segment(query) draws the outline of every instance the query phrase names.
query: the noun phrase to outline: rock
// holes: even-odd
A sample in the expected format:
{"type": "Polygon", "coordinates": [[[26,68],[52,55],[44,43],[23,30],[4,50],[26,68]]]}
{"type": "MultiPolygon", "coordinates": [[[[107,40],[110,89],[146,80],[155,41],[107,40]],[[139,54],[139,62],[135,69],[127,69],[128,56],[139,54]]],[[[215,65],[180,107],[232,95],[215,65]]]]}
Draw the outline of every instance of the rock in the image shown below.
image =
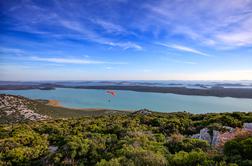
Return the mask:
{"type": "Polygon", "coordinates": [[[195,134],[190,137],[197,139],[200,139],[200,134],[195,134]]]}
{"type": "Polygon", "coordinates": [[[199,134],[195,134],[191,137],[194,138],[208,141],[210,145],[212,141],[211,142],[211,137],[209,133],[207,132],[210,131],[206,128],[202,128],[204,129],[201,129],[199,134]]]}
{"type": "Polygon", "coordinates": [[[4,94],[0,94],[0,116],[2,119],[6,119],[6,120],[2,122],[2,120],[0,123],[9,123],[11,118],[13,122],[28,120],[34,121],[37,120],[43,120],[50,119],[50,117],[46,115],[41,115],[43,114],[36,113],[36,109],[32,109],[29,107],[33,102],[33,101],[24,97],[20,96],[8,95],[4,94]]]}
{"type": "Polygon", "coordinates": [[[247,130],[251,130],[252,132],[252,123],[244,123],[243,125],[243,129],[247,130]]]}
{"type": "Polygon", "coordinates": [[[225,145],[223,144],[229,140],[233,139],[238,136],[240,135],[241,137],[243,135],[247,136],[251,136],[252,134],[252,123],[244,123],[243,128],[234,128],[227,126],[222,126],[226,129],[230,131],[222,132],[222,133],[218,131],[214,130],[213,131],[213,135],[212,138],[208,132],[210,131],[206,128],[201,129],[199,134],[195,134],[190,137],[194,138],[208,141],[212,146],[219,147],[225,145]]]}
{"type": "Polygon", "coordinates": [[[211,144],[214,146],[218,145],[220,141],[220,132],[215,130],[213,130],[213,136],[211,144]]]}
{"type": "Polygon", "coordinates": [[[234,131],[234,128],[227,126],[223,126],[223,128],[228,130],[230,132],[234,131]]]}
{"type": "Polygon", "coordinates": [[[56,146],[49,146],[48,150],[49,150],[50,153],[55,153],[58,149],[58,147],[56,146]]]}
{"type": "Polygon", "coordinates": [[[209,135],[209,130],[208,128],[204,128],[202,129],[201,129],[199,134],[196,134],[192,135],[192,139],[193,138],[204,140],[209,142],[208,143],[215,146],[215,145],[219,143],[220,136],[220,132],[215,130],[213,130],[213,134],[212,138],[210,134],[209,135]]]}
{"type": "Polygon", "coordinates": [[[207,132],[210,131],[206,128],[204,128],[200,130],[200,139],[205,140],[209,142],[211,145],[211,137],[209,133],[207,132]]]}
{"type": "Polygon", "coordinates": [[[152,113],[150,110],[146,109],[142,109],[140,110],[139,110],[133,113],[134,114],[140,114],[147,115],[152,113]]]}

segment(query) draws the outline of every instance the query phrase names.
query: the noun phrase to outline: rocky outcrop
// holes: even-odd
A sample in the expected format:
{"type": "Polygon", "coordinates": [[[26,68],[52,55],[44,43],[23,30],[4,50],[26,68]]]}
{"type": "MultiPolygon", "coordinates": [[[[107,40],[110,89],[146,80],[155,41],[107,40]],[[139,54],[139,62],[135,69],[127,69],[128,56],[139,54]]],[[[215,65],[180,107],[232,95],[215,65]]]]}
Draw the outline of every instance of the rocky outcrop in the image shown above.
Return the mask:
{"type": "Polygon", "coordinates": [[[234,130],[234,128],[232,127],[227,126],[223,126],[223,128],[230,132],[233,132],[234,130]]]}
{"type": "Polygon", "coordinates": [[[213,130],[213,135],[212,139],[211,144],[214,146],[218,145],[220,142],[220,132],[219,131],[213,130]]]}
{"type": "Polygon", "coordinates": [[[210,145],[211,143],[211,137],[209,133],[208,134],[209,130],[206,128],[202,128],[204,129],[201,129],[199,134],[196,134],[191,137],[194,138],[204,140],[209,142],[210,145]]]}
{"type": "Polygon", "coordinates": [[[0,122],[17,122],[29,120],[33,121],[38,120],[44,120],[50,118],[49,116],[36,113],[36,109],[34,107],[33,109],[29,108],[33,103],[34,101],[28,99],[20,96],[16,96],[10,95],[0,94],[0,122]]]}
{"type": "Polygon", "coordinates": [[[252,123],[244,123],[243,126],[244,130],[247,130],[252,131],[252,123]]]}
{"type": "Polygon", "coordinates": [[[146,109],[141,109],[139,110],[134,112],[133,114],[140,114],[145,115],[152,114],[152,112],[150,110],[146,109]]]}
{"type": "Polygon", "coordinates": [[[196,134],[192,135],[192,139],[193,138],[199,139],[207,141],[213,146],[223,146],[226,141],[227,143],[227,141],[235,138],[238,137],[252,136],[252,123],[244,123],[243,128],[234,128],[227,126],[222,126],[229,131],[223,132],[222,132],[214,130],[212,132],[212,137],[209,133],[209,129],[207,128],[205,128],[201,129],[199,134],[196,134]]]}

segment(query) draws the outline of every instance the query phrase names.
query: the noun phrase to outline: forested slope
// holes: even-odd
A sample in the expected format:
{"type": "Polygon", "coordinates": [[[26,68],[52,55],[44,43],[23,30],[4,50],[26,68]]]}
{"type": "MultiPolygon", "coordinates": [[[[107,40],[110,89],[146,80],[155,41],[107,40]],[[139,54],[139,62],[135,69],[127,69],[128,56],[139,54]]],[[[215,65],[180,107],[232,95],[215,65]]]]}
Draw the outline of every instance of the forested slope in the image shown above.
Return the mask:
{"type": "Polygon", "coordinates": [[[252,113],[233,113],[211,114],[191,114],[183,112],[179,113],[156,113],[146,110],[142,110],[134,113],[83,117],[78,119],[52,119],[40,121],[1,125],[0,130],[0,165],[97,165],[102,166],[106,165],[113,166],[125,165],[154,166],[161,165],[183,166],[204,165],[208,166],[239,165],[245,166],[252,165],[252,140],[249,122],[252,122],[252,113]],[[213,131],[217,131],[221,134],[232,134],[232,140],[220,140],[215,144],[208,140],[204,140],[204,136],[213,137],[213,131]],[[205,132],[199,139],[191,138],[197,134],[201,134],[202,129],[207,129],[208,136],[205,132]]]}

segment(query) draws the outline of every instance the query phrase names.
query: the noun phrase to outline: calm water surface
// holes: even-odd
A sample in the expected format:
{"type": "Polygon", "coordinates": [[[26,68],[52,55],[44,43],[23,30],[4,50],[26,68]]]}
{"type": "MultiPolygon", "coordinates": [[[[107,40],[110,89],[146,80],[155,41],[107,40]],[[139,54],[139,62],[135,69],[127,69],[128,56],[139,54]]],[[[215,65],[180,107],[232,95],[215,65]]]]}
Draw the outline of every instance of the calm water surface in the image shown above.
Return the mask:
{"type": "Polygon", "coordinates": [[[61,105],[66,107],[81,108],[107,108],[114,109],[131,110],[135,110],[143,108],[147,108],[154,111],[163,112],[167,112],[186,111],[194,113],[221,112],[246,111],[244,112],[252,111],[252,99],[243,99],[226,97],[224,98],[219,97],[199,96],[194,96],[180,95],[164,93],[158,93],[126,91],[116,90],[117,95],[114,97],[106,93],[106,90],[96,90],[76,89],[72,89],[58,88],[55,90],[0,90],[0,93],[20,95],[33,99],[52,99],[59,100],[61,105]]]}

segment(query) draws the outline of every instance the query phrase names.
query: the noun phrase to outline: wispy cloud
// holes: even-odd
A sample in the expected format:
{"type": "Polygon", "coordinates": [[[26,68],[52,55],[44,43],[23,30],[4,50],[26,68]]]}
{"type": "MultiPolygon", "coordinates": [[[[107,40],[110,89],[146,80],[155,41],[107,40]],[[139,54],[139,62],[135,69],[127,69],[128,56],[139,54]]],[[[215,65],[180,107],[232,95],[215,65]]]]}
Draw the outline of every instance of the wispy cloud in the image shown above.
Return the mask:
{"type": "MultiPolygon", "coordinates": [[[[18,60],[25,61],[30,60],[35,61],[48,62],[62,64],[113,64],[129,64],[126,62],[121,62],[105,61],[91,60],[89,55],[75,56],[69,56],[67,59],[66,57],[62,58],[62,56],[60,57],[45,57],[42,55],[37,56],[37,55],[31,52],[25,51],[20,49],[8,48],[4,47],[0,47],[0,55],[3,55],[9,59],[15,58],[13,59],[18,60]],[[14,56],[9,56],[12,55],[14,56]],[[18,57],[20,58],[17,58],[18,57]],[[72,58],[69,58],[70,57],[72,58]]],[[[1,56],[0,56],[0,60],[1,60],[1,56]]]]}
{"type": "Polygon", "coordinates": [[[42,61],[49,62],[58,63],[73,64],[101,64],[106,62],[98,61],[87,60],[79,59],[74,59],[58,58],[45,58],[37,57],[33,56],[35,57],[31,57],[31,60],[38,61],[42,61]]]}
{"type": "Polygon", "coordinates": [[[19,55],[24,53],[24,51],[20,49],[14,48],[10,48],[0,47],[0,54],[10,54],[19,55]]]}
{"type": "MultiPolygon", "coordinates": [[[[125,49],[134,49],[141,50],[143,47],[133,41],[123,39],[123,38],[118,39],[114,37],[114,34],[122,34],[133,35],[127,29],[120,25],[113,22],[113,20],[107,21],[96,16],[88,12],[90,9],[83,5],[78,4],[82,2],[77,2],[68,1],[60,2],[54,1],[53,3],[49,2],[47,3],[51,5],[50,7],[46,7],[37,3],[33,1],[27,1],[19,3],[15,7],[6,5],[6,9],[4,14],[16,21],[11,22],[12,26],[8,26],[9,30],[20,31],[33,34],[42,37],[47,37],[53,39],[57,39],[62,40],[67,39],[80,40],[84,40],[114,47],[117,47],[125,49]],[[111,35],[106,35],[107,32],[111,35]],[[70,10],[66,10],[67,7],[70,10]]],[[[112,3],[111,1],[106,3],[112,3]]]]}
{"type": "Polygon", "coordinates": [[[114,68],[107,66],[109,67],[105,67],[105,69],[110,70],[114,68]]]}
{"type": "Polygon", "coordinates": [[[103,44],[106,44],[112,46],[116,46],[120,47],[124,49],[134,48],[138,50],[142,50],[143,49],[142,46],[139,45],[132,42],[114,42],[106,41],[102,41],[103,44]]]}
{"type": "Polygon", "coordinates": [[[191,53],[204,56],[211,56],[207,54],[198,50],[196,50],[196,49],[181,45],[173,44],[169,45],[169,44],[162,43],[158,43],[158,44],[166,47],[175,49],[177,50],[191,53]]]}
{"type": "Polygon", "coordinates": [[[34,56],[30,58],[31,60],[36,61],[40,61],[56,63],[69,64],[127,64],[124,62],[113,62],[101,61],[91,60],[81,59],[65,58],[47,58],[34,56]]]}
{"type": "MultiPolygon", "coordinates": [[[[60,22],[62,26],[66,28],[79,33],[82,35],[83,35],[83,39],[85,38],[94,42],[98,43],[115,47],[120,47],[124,49],[128,49],[133,48],[133,49],[142,50],[142,46],[139,45],[133,42],[120,42],[122,41],[117,42],[106,38],[101,36],[95,32],[85,28],[85,27],[78,22],[76,21],[71,21],[63,19],[62,19],[58,22],[60,22]]],[[[121,29],[121,27],[115,25],[110,23],[100,21],[99,24],[103,24],[103,26],[106,26],[107,31],[112,31],[121,32],[126,30],[121,29]],[[111,27],[108,27],[109,26],[111,27]]]]}
{"type": "Polygon", "coordinates": [[[124,34],[128,34],[129,33],[126,29],[121,26],[117,24],[115,24],[111,22],[106,21],[101,19],[92,19],[91,21],[100,26],[108,33],[124,34]]]}
{"type": "Polygon", "coordinates": [[[192,65],[196,65],[198,63],[190,61],[186,61],[174,60],[170,60],[177,63],[187,64],[192,65]]]}
{"type": "Polygon", "coordinates": [[[145,7],[148,11],[148,17],[145,17],[145,24],[139,26],[143,26],[148,27],[155,25],[162,31],[166,31],[169,35],[183,35],[183,36],[211,47],[218,48],[224,47],[235,48],[243,46],[252,46],[252,33],[251,29],[252,23],[252,0],[239,0],[230,2],[229,0],[224,0],[220,1],[216,0],[192,1],[182,1],[176,0],[169,3],[165,0],[160,1],[156,1],[145,5],[145,7]]]}
{"type": "Polygon", "coordinates": [[[195,65],[199,63],[192,61],[179,60],[174,58],[170,58],[164,57],[161,59],[166,60],[168,60],[166,61],[177,63],[191,65],[195,65]]]}
{"type": "MultiPolygon", "coordinates": [[[[57,70],[53,76],[61,74],[63,78],[72,78],[72,74],[66,75],[62,70],[67,70],[71,73],[76,70],[83,72],[83,65],[86,73],[97,79],[115,77],[112,79],[125,78],[135,78],[142,77],[150,79],[164,79],[168,75],[181,72],[186,74],[180,79],[191,77],[186,72],[201,72],[206,77],[210,77],[204,72],[213,70],[213,65],[217,73],[231,66],[237,70],[251,66],[252,40],[252,0],[184,0],[172,0],[167,4],[167,0],[143,1],[136,3],[126,0],[90,1],[86,2],[81,0],[49,1],[45,4],[35,0],[24,0],[17,4],[10,1],[1,1],[0,15],[4,18],[1,22],[1,35],[2,47],[10,47],[0,49],[0,62],[5,63],[13,63],[13,67],[8,68],[18,73],[19,69],[15,69],[16,64],[38,67],[40,71],[48,70],[47,74],[50,74],[55,65],[57,70]],[[119,72],[108,75],[100,70],[112,67],[117,70],[119,65],[129,63],[119,72]],[[161,57],[168,54],[170,58],[163,62],[161,57]],[[159,73],[153,71],[143,75],[143,71],[149,72],[148,66],[159,73]],[[155,42],[161,42],[158,48],[155,42]],[[224,48],[236,50],[222,50],[224,48]],[[214,57],[214,53],[219,56],[214,57]]],[[[249,71],[245,73],[243,78],[251,78],[249,71]]],[[[37,73],[31,69],[31,73],[38,78],[37,73]]],[[[32,76],[28,73],[26,78],[32,76]]],[[[111,73],[115,70],[107,70],[111,73]]],[[[235,74],[238,79],[239,74],[235,74]]]]}
{"type": "Polygon", "coordinates": [[[251,28],[252,24],[252,0],[237,0],[230,2],[230,0],[208,0],[196,1],[190,0],[186,1],[174,0],[168,3],[167,0],[158,0],[156,1],[145,1],[136,6],[140,9],[136,13],[132,10],[135,5],[129,2],[126,4],[116,1],[83,3],[81,6],[79,1],[66,1],[62,2],[52,1],[53,3],[48,2],[48,6],[44,6],[34,1],[25,1],[15,5],[6,3],[4,6],[4,13],[8,18],[12,18],[11,26],[5,26],[12,30],[23,31],[30,33],[34,33],[39,36],[47,36],[53,38],[60,36],[62,37],[87,40],[101,44],[126,49],[134,49],[141,50],[143,45],[131,39],[132,36],[143,38],[146,31],[158,38],[161,37],[157,34],[161,33],[163,38],[167,39],[175,35],[181,35],[194,41],[198,44],[204,44],[215,48],[222,47],[234,48],[244,46],[252,46],[252,40],[251,38],[252,34],[251,28]],[[119,10],[122,8],[129,8],[130,12],[126,13],[133,19],[125,19],[125,10],[119,10]],[[120,36],[117,38],[118,35],[126,35],[127,38],[120,36]]]}
{"type": "MultiPolygon", "coordinates": [[[[252,44],[252,30],[250,31],[242,31],[240,29],[238,33],[238,31],[236,32],[231,32],[219,34],[215,37],[222,42],[227,43],[229,47],[230,44],[231,45],[239,47],[240,46],[244,46],[252,44]]],[[[252,25],[252,23],[250,27],[251,29],[252,25]]]]}

